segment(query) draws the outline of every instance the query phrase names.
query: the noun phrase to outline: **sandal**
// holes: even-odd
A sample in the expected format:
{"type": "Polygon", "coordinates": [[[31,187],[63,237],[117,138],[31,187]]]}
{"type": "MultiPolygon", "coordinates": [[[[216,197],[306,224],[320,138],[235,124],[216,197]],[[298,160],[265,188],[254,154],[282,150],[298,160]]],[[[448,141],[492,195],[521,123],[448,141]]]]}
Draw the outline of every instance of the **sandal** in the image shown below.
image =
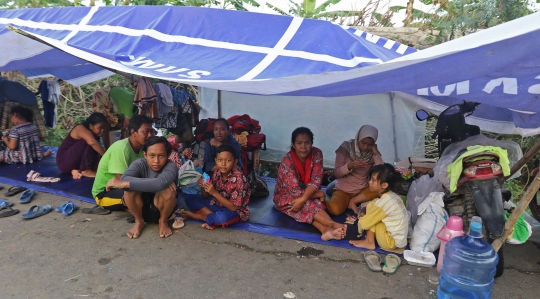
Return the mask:
{"type": "Polygon", "coordinates": [[[382,271],[381,264],[381,256],[377,253],[373,251],[368,251],[364,253],[364,258],[368,267],[369,270],[375,272],[380,272],[382,271]]]}
{"type": "Polygon", "coordinates": [[[10,188],[9,187],[8,192],[5,193],[5,196],[9,197],[17,194],[26,190],[28,188],[18,186],[14,186],[10,188]]]}
{"type": "Polygon", "coordinates": [[[98,205],[97,205],[92,208],[84,208],[82,209],[82,213],[88,214],[105,215],[112,213],[111,212],[111,210],[106,209],[98,205]]]}
{"type": "Polygon", "coordinates": [[[40,206],[35,205],[30,208],[30,210],[25,214],[21,215],[21,218],[26,219],[31,219],[36,218],[40,216],[44,215],[48,213],[52,210],[52,207],[50,205],[40,206]]]}
{"type": "Polygon", "coordinates": [[[0,208],[0,218],[8,217],[16,214],[20,212],[19,211],[18,209],[13,209],[10,207],[4,207],[0,208]]]}
{"type": "Polygon", "coordinates": [[[0,208],[5,208],[13,206],[13,203],[5,200],[0,200],[0,208]]]}
{"type": "Polygon", "coordinates": [[[19,199],[19,203],[24,204],[30,203],[32,199],[35,195],[35,191],[30,189],[27,189],[21,194],[19,199]]]}
{"type": "Polygon", "coordinates": [[[185,225],[184,219],[181,217],[175,217],[175,219],[172,225],[172,228],[175,229],[180,229],[184,227],[185,225]]]}
{"type": "Polygon", "coordinates": [[[395,273],[397,269],[400,265],[401,264],[401,260],[397,255],[393,254],[387,254],[384,260],[384,265],[382,269],[383,273],[386,274],[390,275],[395,273]]]}

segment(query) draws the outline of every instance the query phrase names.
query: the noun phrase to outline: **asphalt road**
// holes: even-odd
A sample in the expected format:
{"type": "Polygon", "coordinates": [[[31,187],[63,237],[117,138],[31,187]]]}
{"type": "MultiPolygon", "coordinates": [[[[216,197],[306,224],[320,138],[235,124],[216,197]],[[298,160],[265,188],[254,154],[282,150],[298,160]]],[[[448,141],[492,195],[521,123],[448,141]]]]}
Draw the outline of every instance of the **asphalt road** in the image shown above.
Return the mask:
{"type": "MultiPolygon", "coordinates": [[[[40,192],[29,205],[15,204],[14,208],[21,210],[18,215],[0,219],[0,298],[131,298],[135,299],[166,298],[284,298],[285,293],[292,292],[296,298],[436,298],[436,287],[428,282],[428,269],[403,264],[394,275],[387,276],[369,271],[360,252],[229,229],[204,230],[192,222],[166,239],[159,238],[158,225],[148,224],[138,240],[127,239],[126,233],[132,226],[125,221],[129,213],[119,212],[104,216],[82,214],[79,210],[69,217],[54,212],[32,220],[22,220],[19,215],[25,213],[33,204],[59,206],[68,199],[40,192]],[[305,246],[324,251],[318,256],[302,256],[298,253],[305,246]]],[[[505,245],[506,269],[503,277],[496,279],[492,298],[538,298],[540,291],[540,243],[528,242],[523,245],[505,245]]],[[[83,207],[92,207],[87,203],[76,202],[83,207]]],[[[19,198],[7,198],[16,203],[19,198]]]]}

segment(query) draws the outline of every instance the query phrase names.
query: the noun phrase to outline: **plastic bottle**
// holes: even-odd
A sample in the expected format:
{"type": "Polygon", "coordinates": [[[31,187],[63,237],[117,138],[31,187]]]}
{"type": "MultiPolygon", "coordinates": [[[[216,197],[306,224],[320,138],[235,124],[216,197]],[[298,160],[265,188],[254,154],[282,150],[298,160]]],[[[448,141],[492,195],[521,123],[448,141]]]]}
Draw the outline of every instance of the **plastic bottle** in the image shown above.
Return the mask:
{"type": "Polygon", "coordinates": [[[482,239],[482,225],[480,217],[473,217],[468,235],[454,238],[446,244],[445,253],[439,286],[437,292],[438,298],[446,298],[453,299],[470,298],[487,299],[491,297],[492,290],[498,257],[492,246],[482,239]]]}
{"type": "Polygon", "coordinates": [[[463,236],[465,234],[463,230],[463,223],[461,218],[457,216],[450,216],[445,226],[444,225],[437,234],[437,238],[441,240],[441,243],[439,251],[439,256],[437,266],[437,272],[440,273],[443,264],[443,260],[445,249],[446,243],[455,237],[463,236]]]}

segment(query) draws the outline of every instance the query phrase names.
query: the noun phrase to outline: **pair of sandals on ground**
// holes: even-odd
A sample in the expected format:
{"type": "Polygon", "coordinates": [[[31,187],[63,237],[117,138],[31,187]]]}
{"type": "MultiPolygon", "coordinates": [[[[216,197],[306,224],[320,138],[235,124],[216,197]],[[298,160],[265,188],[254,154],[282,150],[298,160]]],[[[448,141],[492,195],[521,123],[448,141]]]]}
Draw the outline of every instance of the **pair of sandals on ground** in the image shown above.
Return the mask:
{"type": "MultiPolygon", "coordinates": [[[[24,187],[12,186],[5,195],[8,197],[13,196],[21,192],[22,192],[19,198],[19,204],[25,204],[30,203],[32,199],[36,194],[35,190],[28,189],[24,187]]],[[[52,205],[47,205],[41,206],[35,205],[30,208],[28,212],[20,216],[25,219],[33,219],[44,215],[48,213],[52,210],[52,205]]],[[[12,216],[19,213],[19,209],[12,209],[13,203],[5,200],[0,200],[0,218],[12,216]]],[[[77,205],[71,201],[68,202],[56,208],[55,211],[61,213],[65,216],[71,215],[74,211],[78,209],[77,205]]],[[[0,185],[0,190],[3,189],[0,185]]]]}
{"type": "Polygon", "coordinates": [[[397,270],[397,269],[401,264],[401,259],[397,255],[393,254],[389,254],[385,256],[383,265],[381,268],[382,260],[381,256],[377,253],[373,251],[368,251],[364,253],[364,258],[369,270],[375,272],[382,272],[389,275],[394,274],[397,270]]]}

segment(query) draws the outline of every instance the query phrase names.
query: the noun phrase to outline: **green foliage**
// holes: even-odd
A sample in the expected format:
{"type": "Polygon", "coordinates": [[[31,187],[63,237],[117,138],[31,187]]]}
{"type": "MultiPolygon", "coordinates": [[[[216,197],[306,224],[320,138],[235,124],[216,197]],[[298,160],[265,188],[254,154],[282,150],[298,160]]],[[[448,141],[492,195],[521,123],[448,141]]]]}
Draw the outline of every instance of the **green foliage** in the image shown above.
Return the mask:
{"type": "MultiPolygon", "coordinates": [[[[413,9],[412,14],[413,23],[409,26],[420,27],[432,30],[434,41],[436,44],[483,29],[491,27],[529,14],[535,12],[529,8],[533,0],[455,0],[442,2],[427,0],[419,0],[426,5],[438,4],[438,6],[433,12],[424,12],[413,9]]],[[[389,9],[395,12],[406,9],[404,6],[394,6],[389,9]]]]}
{"type": "Polygon", "coordinates": [[[63,141],[67,136],[67,135],[70,131],[70,130],[59,128],[52,129],[47,127],[47,129],[48,137],[44,139],[44,144],[51,146],[60,146],[63,141]]]}
{"type": "Polygon", "coordinates": [[[34,8],[52,7],[63,6],[73,6],[74,4],[67,0],[50,0],[44,1],[46,0],[15,0],[17,1],[9,0],[0,0],[0,8],[11,9],[34,8]]]}
{"type": "Polygon", "coordinates": [[[268,3],[266,3],[267,6],[277,12],[283,15],[296,16],[300,17],[318,19],[322,18],[326,18],[330,16],[339,12],[330,13],[326,12],[327,7],[333,4],[341,3],[341,0],[328,0],[316,7],[316,0],[303,0],[301,4],[297,3],[293,0],[289,0],[289,10],[290,11],[286,12],[268,3]]]}
{"type": "Polygon", "coordinates": [[[503,187],[511,191],[512,195],[515,199],[521,199],[525,191],[525,189],[519,179],[511,179],[513,180],[508,180],[504,183],[503,187]]]}

